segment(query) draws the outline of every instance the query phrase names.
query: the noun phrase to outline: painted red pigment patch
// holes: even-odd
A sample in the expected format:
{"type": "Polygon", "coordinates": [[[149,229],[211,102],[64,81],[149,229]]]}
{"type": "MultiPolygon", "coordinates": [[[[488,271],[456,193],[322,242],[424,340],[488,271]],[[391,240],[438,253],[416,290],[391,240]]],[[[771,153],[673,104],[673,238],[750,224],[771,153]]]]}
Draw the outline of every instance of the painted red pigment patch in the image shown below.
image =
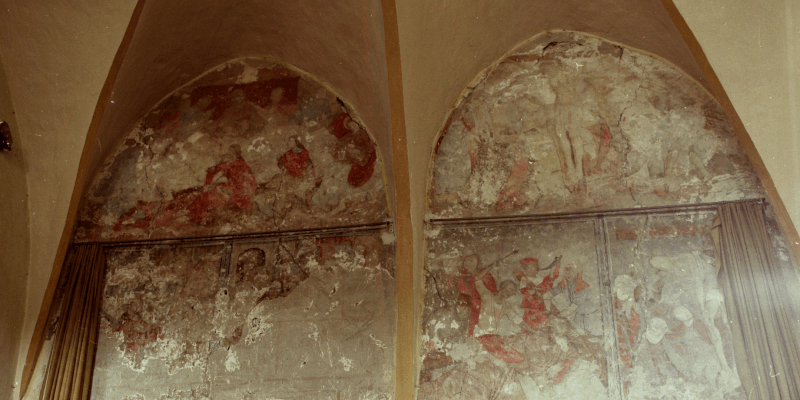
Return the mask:
{"type": "Polygon", "coordinates": [[[132,318],[126,313],[122,316],[117,328],[112,330],[113,333],[122,333],[124,338],[121,345],[121,349],[128,355],[135,353],[141,348],[163,337],[162,328],[159,326],[155,326],[139,318],[132,318]]]}
{"type": "Polygon", "coordinates": [[[162,206],[162,215],[153,221],[153,226],[158,228],[165,227],[176,227],[176,220],[185,215],[188,209],[188,208],[201,192],[201,188],[190,188],[173,193],[173,199],[162,206]]]}
{"type": "Polygon", "coordinates": [[[295,152],[295,150],[291,149],[284,153],[278,161],[278,165],[285,168],[290,175],[294,177],[299,177],[305,169],[307,163],[310,159],[309,151],[304,148],[299,152],[295,152]]]}
{"type": "Polygon", "coordinates": [[[191,105],[194,106],[197,102],[206,97],[210,97],[208,105],[202,111],[213,110],[211,120],[217,120],[231,104],[232,100],[229,94],[239,89],[244,91],[247,100],[263,108],[271,104],[271,95],[273,90],[278,88],[283,89],[283,94],[277,106],[279,111],[287,115],[292,113],[297,107],[297,101],[299,77],[286,77],[243,84],[219,85],[199,87],[193,90],[191,96],[191,105]]]}
{"type": "Polygon", "coordinates": [[[373,149],[369,156],[368,161],[363,166],[355,162],[352,165],[348,175],[348,183],[352,186],[357,188],[365,184],[371,177],[374,171],[374,167],[377,156],[375,150],[373,149]]]}
{"type": "Polygon", "coordinates": [[[582,278],[582,274],[578,273],[576,281],[574,288],[576,292],[579,292],[589,287],[589,286],[582,278]]]}
{"type": "MultiPolygon", "coordinates": [[[[639,314],[635,312],[635,311],[632,306],[631,309],[631,317],[629,325],[630,331],[634,334],[630,337],[635,338],[638,333],[639,328],[640,324],[640,318],[639,314]]],[[[633,341],[631,344],[633,345],[633,341]]]]}
{"type": "Polygon", "coordinates": [[[492,293],[497,293],[498,291],[495,279],[491,273],[486,273],[482,279],[482,282],[485,287],[492,293]]]}
{"type": "Polygon", "coordinates": [[[571,358],[566,360],[562,363],[562,367],[559,371],[555,377],[551,378],[554,383],[560,383],[566,375],[576,360],[577,359],[571,358]]]}
{"type": "Polygon", "coordinates": [[[119,231],[125,228],[131,227],[140,228],[146,228],[149,224],[155,214],[158,210],[159,206],[158,202],[147,202],[139,200],[138,203],[119,218],[113,228],[115,231],[119,231]],[[136,217],[137,212],[140,212],[145,216],[141,218],[136,217]]]}
{"type": "Polygon", "coordinates": [[[318,263],[323,264],[332,258],[336,251],[337,246],[347,245],[352,246],[353,244],[352,237],[330,237],[326,238],[319,238],[314,241],[318,251],[318,263]]]}
{"type": "Polygon", "coordinates": [[[549,275],[545,277],[541,283],[537,287],[536,285],[536,290],[541,294],[548,292],[553,286],[555,281],[559,276],[560,270],[560,266],[554,271],[553,275],[549,275]]]}
{"type": "Polygon", "coordinates": [[[703,340],[709,344],[713,344],[712,343],[710,339],[708,331],[705,324],[701,321],[699,320],[695,320],[693,324],[693,327],[697,332],[703,340]]]}
{"type": "Polygon", "coordinates": [[[464,270],[460,272],[462,275],[458,282],[458,289],[461,294],[469,296],[471,309],[467,337],[473,337],[474,329],[478,322],[482,305],[480,294],[478,293],[475,281],[475,277],[471,275],[468,271],[464,270]]]}
{"type": "Polygon", "coordinates": [[[159,122],[153,129],[155,130],[159,130],[163,128],[167,125],[177,120],[181,114],[181,112],[177,110],[173,112],[165,112],[161,118],[159,122]]]}
{"type": "Polygon", "coordinates": [[[210,97],[208,105],[202,110],[205,111],[213,110],[211,119],[216,121],[231,104],[230,91],[234,85],[225,85],[223,86],[205,86],[194,89],[191,95],[191,105],[193,106],[201,99],[208,97],[210,97]]]}
{"type": "Polygon", "coordinates": [[[438,154],[438,153],[440,146],[448,132],[452,122],[452,116],[447,122],[444,127],[442,131],[442,133],[436,143],[434,151],[434,154],[438,154]]]}
{"type": "Polygon", "coordinates": [[[242,85],[233,85],[241,87],[244,91],[248,101],[252,102],[263,108],[270,105],[272,91],[277,88],[283,89],[283,98],[277,105],[285,107],[291,104],[297,105],[299,77],[285,77],[281,78],[272,79],[265,81],[260,81],[242,85]]]}
{"type": "MultiPolygon", "coordinates": [[[[519,150],[515,148],[514,153],[515,163],[504,188],[501,192],[495,205],[495,210],[500,212],[513,210],[523,205],[527,202],[527,197],[521,190],[526,179],[529,167],[529,160],[524,157],[519,150]]],[[[473,162],[471,157],[471,163],[473,162]]]]}
{"type": "Polygon", "coordinates": [[[189,206],[189,216],[195,223],[202,224],[208,220],[208,211],[231,204],[238,208],[248,210],[252,209],[252,197],[255,192],[257,184],[249,166],[243,158],[237,158],[231,161],[221,163],[207,170],[204,190],[189,206]],[[225,174],[227,182],[220,184],[212,184],[214,177],[219,173],[225,174]]]}
{"type": "Polygon", "coordinates": [[[243,330],[242,326],[238,326],[235,330],[229,337],[224,338],[223,342],[223,346],[227,348],[238,343],[239,343],[243,334],[243,330]]]}
{"type": "Polygon", "coordinates": [[[476,338],[483,346],[488,351],[497,359],[511,363],[519,363],[524,361],[524,356],[518,351],[508,346],[502,341],[500,336],[495,334],[490,334],[488,335],[483,335],[476,338]]]}
{"type": "Polygon", "coordinates": [[[616,239],[619,240],[636,240],[638,237],[638,230],[635,228],[628,228],[626,229],[618,229],[615,231],[616,239]]]}
{"type": "Polygon", "coordinates": [[[349,119],[349,115],[346,113],[342,113],[337,117],[335,118],[328,128],[329,132],[339,139],[352,132],[346,125],[347,120],[349,119]]]}
{"type": "Polygon", "coordinates": [[[676,340],[680,338],[685,332],[685,325],[683,324],[679,324],[673,329],[667,333],[666,332],[665,337],[671,340],[676,340]]]}
{"type": "Polygon", "coordinates": [[[547,316],[545,315],[546,307],[543,301],[537,293],[529,289],[531,288],[525,288],[520,291],[525,297],[522,302],[521,308],[525,309],[523,316],[523,320],[531,329],[538,330],[546,327],[548,324],[547,316]]]}

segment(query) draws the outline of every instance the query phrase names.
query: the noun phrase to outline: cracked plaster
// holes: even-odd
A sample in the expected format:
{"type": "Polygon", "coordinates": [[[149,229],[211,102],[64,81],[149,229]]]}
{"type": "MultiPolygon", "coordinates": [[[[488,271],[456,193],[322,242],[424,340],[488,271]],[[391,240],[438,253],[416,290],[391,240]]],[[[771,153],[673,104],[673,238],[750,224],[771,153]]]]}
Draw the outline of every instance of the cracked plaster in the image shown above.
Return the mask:
{"type": "Polygon", "coordinates": [[[372,139],[345,103],[317,82],[283,66],[265,61],[247,59],[223,65],[174,93],[148,113],[122,142],[95,179],[79,216],[76,238],[80,240],[120,240],[222,235],[364,224],[385,221],[389,218],[383,176],[383,165],[372,139]]]}
{"type": "Polygon", "coordinates": [[[701,86],[680,71],[658,59],[602,40],[569,33],[563,33],[524,46],[492,68],[469,89],[452,113],[435,148],[428,216],[432,218],[449,218],[626,208],[758,198],[765,196],[759,180],[718,104],[701,86]]]}

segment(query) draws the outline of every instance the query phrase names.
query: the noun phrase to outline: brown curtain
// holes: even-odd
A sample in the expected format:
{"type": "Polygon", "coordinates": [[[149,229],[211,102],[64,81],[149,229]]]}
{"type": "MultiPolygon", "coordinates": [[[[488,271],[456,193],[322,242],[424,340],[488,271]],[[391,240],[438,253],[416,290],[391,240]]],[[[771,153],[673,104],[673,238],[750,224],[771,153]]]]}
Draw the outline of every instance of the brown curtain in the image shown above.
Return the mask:
{"type": "Polygon", "coordinates": [[[101,246],[96,244],[82,245],[73,246],[65,261],[64,270],[69,274],[65,278],[64,290],[59,319],[44,382],[39,398],[49,400],[66,400],[89,399],[98,332],[99,316],[105,265],[105,257],[101,246]]]}
{"type": "Polygon", "coordinates": [[[731,325],[738,371],[749,399],[774,400],[800,399],[800,354],[797,337],[793,331],[793,309],[788,291],[790,286],[797,291],[796,280],[787,281],[787,277],[794,277],[793,271],[782,271],[776,260],[767,229],[762,205],[753,203],[725,204],[719,208],[715,237],[720,265],[719,282],[724,291],[727,312],[731,325]]]}

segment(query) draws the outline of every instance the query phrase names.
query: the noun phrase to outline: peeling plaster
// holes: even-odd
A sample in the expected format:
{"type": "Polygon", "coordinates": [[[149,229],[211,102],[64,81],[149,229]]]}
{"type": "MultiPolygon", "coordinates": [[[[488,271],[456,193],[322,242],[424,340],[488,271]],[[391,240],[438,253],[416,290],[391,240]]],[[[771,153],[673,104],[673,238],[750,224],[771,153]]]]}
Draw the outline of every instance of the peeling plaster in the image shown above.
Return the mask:
{"type": "Polygon", "coordinates": [[[524,46],[491,69],[469,89],[452,113],[436,145],[428,213],[430,218],[453,218],[639,207],[765,197],[764,190],[719,105],[699,84],[675,68],[652,56],[636,52],[601,40],[563,32],[524,46]]]}
{"type": "Polygon", "coordinates": [[[176,92],[148,113],[128,135],[94,181],[80,214],[76,236],[78,240],[120,240],[222,235],[363,224],[385,221],[389,218],[383,178],[383,165],[371,138],[344,103],[319,83],[277,64],[253,59],[227,63],[176,92]]]}

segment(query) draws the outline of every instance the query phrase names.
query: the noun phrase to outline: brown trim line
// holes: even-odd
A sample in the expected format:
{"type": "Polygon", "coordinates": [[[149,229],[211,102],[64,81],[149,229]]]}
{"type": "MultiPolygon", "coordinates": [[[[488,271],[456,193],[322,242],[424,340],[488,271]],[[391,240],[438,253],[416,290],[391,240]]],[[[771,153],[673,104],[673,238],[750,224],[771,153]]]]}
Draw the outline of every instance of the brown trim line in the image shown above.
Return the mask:
{"type": "Polygon", "coordinates": [[[391,124],[392,151],[396,206],[395,223],[397,272],[397,323],[395,335],[395,399],[414,399],[415,365],[415,342],[416,344],[413,252],[413,233],[412,229],[410,183],[407,142],[405,121],[401,55],[396,5],[396,0],[382,0],[385,47],[387,63],[391,124]]]}
{"type": "Polygon", "coordinates": [[[792,221],[784,203],[778,193],[773,180],[735,108],[696,38],[672,0],[661,0],[664,7],[689,48],[707,80],[712,93],[720,103],[728,119],[737,135],[741,145],[745,150],[763,184],[769,200],[775,212],[784,234],[790,242],[789,244],[796,261],[800,261],[800,236],[792,221]]]}
{"type": "Polygon", "coordinates": [[[213,236],[154,239],[147,239],[123,241],[87,241],[73,242],[77,244],[98,244],[105,248],[126,247],[138,247],[164,245],[174,245],[199,246],[207,244],[215,244],[233,241],[240,243],[253,242],[259,242],[267,240],[289,239],[313,237],[332,237],[368,234],[391,228],[391,222],[379,222],[379,223],[321,228],[277,231],[273,232],[253,233],[213,236]]]}
{"type": "Polygon", "coordinates": [[[115,81],[135,32],[142,11],[146,0],[138,0],[115,56],[104,84],[99,96],[86,137],[71,198],[67,216],[48,283],[28,350],[21,378],[20,398],[24,397],[29,387],[44,341],[44,331],[47,319],[66,253],[71,240],[78,207],[82,196],[82,191],[93,146],[101,118],[109,101],[115,81]]]}
{"type": "Polygon", "coordinates": [[[449,229],[468,227],[516,224],[525,224],[533,222],[552,222],[576,220],[587,220],[605,217],[664,214],[672,214],[705,211],[716,211],[718,207],[724,204],[740,203],[765,204],[766,199],[760,198],[748,199],[714,202],[630,208],[567,212],[561,212],[502,216],[461,218],[431,219],[428,225],[449,229]]]}

